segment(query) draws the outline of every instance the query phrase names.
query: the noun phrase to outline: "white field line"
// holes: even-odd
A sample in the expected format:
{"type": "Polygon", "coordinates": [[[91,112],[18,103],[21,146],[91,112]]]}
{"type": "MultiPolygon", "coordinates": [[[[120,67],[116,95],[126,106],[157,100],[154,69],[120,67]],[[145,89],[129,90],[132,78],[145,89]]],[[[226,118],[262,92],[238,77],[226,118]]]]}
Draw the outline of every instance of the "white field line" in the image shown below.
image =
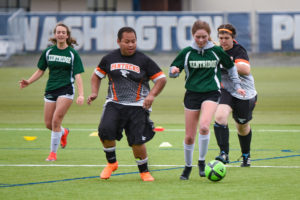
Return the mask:
{"type": "MultiPolygon", "coordinates": [[[[300,133],[300,128],[299,130],[297,129],[285,130],[287,129],[254,129],[253,132],[285,132],[300,133]]],[[[48,129],[42,128],[0,128],[0,131],[45,131],[48,129]]],[[[93,132],[98,130],[96,129],[86,129],[76,128],[72,128],[71,131],[89,131],[93,132]]],[[[168,132],[183,132],[186,130],[182,129],[166,129],[163,131],[168,132]]]]}
{"type": "MultiPolygon", "coordinates": [[[[107,165],[70,165],[50,164],[46,165],[32,164],[0,164],[0,167],[104,167],[107,165]]],[[[251,168],[293,168],[300,169],[300,166],[255,166],[251,165],[251,168]]],[[[148,166],[155,167],[184,167],[184,165],[150,165],[148,166]]],[[[119,165],[119,167],[136,167],[136,165],[119,165]]],[[[226,167],[241,167],[238,165],[226,165],[226,167]]],[[[197,167],[197,165],[193,165],[193,167],[197,167]]]]}

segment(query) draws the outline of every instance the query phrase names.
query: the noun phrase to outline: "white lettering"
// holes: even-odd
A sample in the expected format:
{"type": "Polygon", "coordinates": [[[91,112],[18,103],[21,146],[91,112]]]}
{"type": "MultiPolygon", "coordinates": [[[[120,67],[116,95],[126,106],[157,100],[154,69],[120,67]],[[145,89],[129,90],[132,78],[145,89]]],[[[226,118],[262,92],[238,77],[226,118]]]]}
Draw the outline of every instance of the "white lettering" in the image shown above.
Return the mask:
{"type": "Polygon", "coordinates": [[[179,49],[182,49],[186,47],[191,44],[192,39],[191,28],[193,24],[197,19],[195,17],[191,16],[185,16],[179,18],[177,27],[176,32],[177,33],[176,36],[177,42],[179,49]],[[189,38],[188,40],[188,35],[190,36],[189,38]]]}
{"type": "Polygon", "coordinates": [[[291,39],[293,35],[293,19],[291,16],[287,15],[273,15],[272,18],[272,43],[273,49],[277,50],[281,50],[282,48],[282,41],[291,39]]]}
{"type": "Polygon", "coordinates": [[[57,23],[57,21],[56,17],[45,17],[45,19],[43,23],[43,28],[41,37],[40,41],[39,50],[43,50],[48,47],[47,46],[51,44],[51,42],[49,40],[50,37],[54,37],[53,32],[54,28],[57,23]]]}
{"type": "Polygon", "coordinates": [[[71,62],[71,57],[62,56],[54,55],[49,55],[48,57],[48,61],[60,62],[65,63],[66,63],[70,64],[71,62]]]}
{"type": "Polygon", "coordinates": [[[36,50],[37,46],[38,36],[38,31],[39,17],[31,17],[29,23],[29,18],[27,18],[24,20],[25,26],[25,37],[24,46],[25,50],[33,51],[36,50]]]}
{"type": "Polygon", "coordinates": [[[84,42],[83,39],[83,34],[80,28],[82,27],[82,17],[78,17],[80,16],[76,17],[67,17],[64,19],[64,23],[71,29],[71,36],[77,40],[78,46],[75,46],[76,49],[78,49],[82,48],[84,42]]]}
{"type": "Polygon", "coordinates": [[[103,17],[104,21],[104,26],[100,27],[103,29],[104,29],[104,38],[102,41],[103,48],[100,48],[106,50],[110,50],[114,49],[118,47],[117,42],[117,35],[118,31],[120,28],[125,26],[125,22],[124,17],[120,16],[115,16],[117,17],[103,17]]]}
{"type": "Polygon", "coordinates": [[[295,24],[294,28],[295,26],[294,39],[294,47],[297,51],[298,50],[300,49],[300,15],[295,15],[295,24]]]}
{"type": "Polygon", "coordinates": [[[89,51],[92,50],[92,39],[95,39],[96,41],[96,46],[97,50],[104,50],[100,48],[103,41],[104,36],[103,38],[104,24],[102,18],[98,17],[96,19],[96,26],[93,28],[91,24],[91,17],[83,17],[83,31],[84,35],[83,36],[84,40],[83,48],[85,51],[89,51]]]}
{"type": "Polygon", "coordinates": [[[157,34],[155,26],[154,28],[155,22],[155,18],[152,16],[144,16],[140,17],[136,20],[136,24],[135,29],[136,27],[137,41],[138,41],[137,44],[140,50],[151,51],[149,50],[154,50],[155,46],[156,48],[157,40],[157,34]]]}
{"type": "Polygon", "coordinates": [[[156,22],[157,20],[157,26],[161,27],[162,29],[161,38],[162,46],[162,50],[164,51],[168,51],[172,50],[172,36],[171,32],[173,26],[174,28],[177,24],[177,18],[174,16],[164,16],[160,17],[157,17],[156,22]]]}

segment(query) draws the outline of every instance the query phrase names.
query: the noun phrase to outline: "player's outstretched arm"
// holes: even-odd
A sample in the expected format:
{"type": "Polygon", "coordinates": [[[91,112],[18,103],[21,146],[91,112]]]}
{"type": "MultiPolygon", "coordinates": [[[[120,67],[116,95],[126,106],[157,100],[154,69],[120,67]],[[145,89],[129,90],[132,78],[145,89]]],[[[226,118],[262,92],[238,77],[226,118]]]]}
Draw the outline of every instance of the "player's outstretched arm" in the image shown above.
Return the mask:
{"type": "Polygon", "coordinates": [[[76,100],[76,103],[80,105],[83,105],[84,101],[84,95],[83,82],[80,74],[76,74],[75,76],[76,84],[77,84],[78,96],[76,100]]]}
{"type": "Polygon", "coordinates": [[[93,74],[91,78],[91,88],[92,92],[90,96],[88,97],[87,102],[90,105],[92,101],[94,101],[98,96],[98,94],[101,82],[101,78],[99,77],[94,73],[93,74]]]}
{"type": "Polygon", "coordinates": [[[21,89],[26,87],[37,80],[42,76],[43,76],[44,72],[43,70],[37,69],[39,70],[35,71],[33,75],[27,80],[23,79],[20,81],[19,82],[20,87],[21,89]]]}

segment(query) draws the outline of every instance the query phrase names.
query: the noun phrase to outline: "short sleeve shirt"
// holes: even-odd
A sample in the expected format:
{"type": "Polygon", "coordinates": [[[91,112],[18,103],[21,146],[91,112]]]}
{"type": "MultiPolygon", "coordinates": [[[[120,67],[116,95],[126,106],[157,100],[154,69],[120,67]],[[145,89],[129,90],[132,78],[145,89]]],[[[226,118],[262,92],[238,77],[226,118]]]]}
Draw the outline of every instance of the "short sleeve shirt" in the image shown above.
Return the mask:
{"type": "Polygon", "coordinates": [[[44,50],[38,62],[38,68],[44,71],[48,68],[49,70],[49,78],[46,87],[45,91],[51,91],[67,85],[69,84],[73,84],[75,79],[75,75],[84,72],[83,64],[80,57],[76,51],[70,46],[62,50],[58,49],[56,45],[54,45],[44,50]]]}
{"type": "Polygon", "coordinates": [[[179,67],[180,71],[184,70],[186,75],[186,79],[185,88],[190,91],[197,92],[208,92],[220,90],[221,72],[220,66],[222,65],[228,69],[233,67],[234,64],[228,55],[223,51],[221,47],[217,46],[213,46],[212,48],[209,48],[202,51],[199,51],[191,47],[187,47],[182,50],[177,56],[172,63],[171,66],[179,67]]]}
{"type": "MultiPolygon", "coordinates": [[[[234,84],[229,77],[227,71],[223,69],[222,72],[222,84],[225,89],[233,96],[240,99],[245,100],[250,99],[257,95],[257,92],[255,88],[254,79],[252,75],[253,74],[245,75],[239,75],[239,79],[241,80],[241,86],[246,92],[246,96],[243,96],[238,93],[237,92],[234,87],[234,84]]],[[[240,44],[234,43],[233,48],[230,49],[225,52],[230,56],[230,57],[234,63],[242,63],[245,65],[250,65],[249,58],[246,50],[240,44]]]]}
{"type": "Polygon", "coordinates": [[[109,81],[109,85],[108,90],[107,101],[111,101],[117,103],[125,105],[131,105],[142,106],[145,98],[150,92],[149,81],[151,80],[154,82],[159,79],[165,77],[164,73],[162,71],[156,63],[150,58],[141,52],[137,51],[131,56],[125,56],[121,55],[120,49],[117,49],[104,56],[95,70],[95,72],[100,78],[104,78],[107,74],[109,81]]]}

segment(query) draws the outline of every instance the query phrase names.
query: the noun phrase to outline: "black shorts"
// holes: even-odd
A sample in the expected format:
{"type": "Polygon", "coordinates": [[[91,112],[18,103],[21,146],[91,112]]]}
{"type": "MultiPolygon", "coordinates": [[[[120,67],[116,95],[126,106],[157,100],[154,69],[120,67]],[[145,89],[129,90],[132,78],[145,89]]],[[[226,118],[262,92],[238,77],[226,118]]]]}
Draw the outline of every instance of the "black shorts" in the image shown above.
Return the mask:
{"type": "Polygon", "coordinates": [[[223,89],[221,89],[221,95],[220,104],[224,104],[229,105],[232,109],[232,115],[235,121],[239,124],[245,124],[251,120],[252,118],[252,114],[256,104],[257,100],[257,95],[251,99],[247,100],[242,100],[232,96],[227,90],[223,89]]]}
{"type": "Polygon", "coordinates": [[[193,110],[200,110],[201,108],[202,103],[205,101],[212,101],[218,103],[220,98],[221,94],[219,91],[215,91],[202,93],[189,91],[187,90],[184,97],[184,105],[186,109],[193,110]]]}
{"type": "Polygon", "coordinates": [[[104,107],[103,113],[101,119],[98,129],[98,133],[101,140],[118,140],[120,141],[123,136],[122,133],[124,129],[129,146],[140,144],[143,144],[152,139],[155,134],[154,130],[154,123],[150,120],[149,116],[149,112],[140,106],[128,106],[111,102],[108,102],[104,107]]]}
{"type": "Polygon", "coordinates": [[[74,95],[74,88],[72,84],[70,84],[65,86],[64,86],[54,90],[48,91],[45,92],[44,98],[46,102],[54,102],[58,99],[57,98],[62,96],[66,98],[72,99],[73,101],[74,95]]]}

